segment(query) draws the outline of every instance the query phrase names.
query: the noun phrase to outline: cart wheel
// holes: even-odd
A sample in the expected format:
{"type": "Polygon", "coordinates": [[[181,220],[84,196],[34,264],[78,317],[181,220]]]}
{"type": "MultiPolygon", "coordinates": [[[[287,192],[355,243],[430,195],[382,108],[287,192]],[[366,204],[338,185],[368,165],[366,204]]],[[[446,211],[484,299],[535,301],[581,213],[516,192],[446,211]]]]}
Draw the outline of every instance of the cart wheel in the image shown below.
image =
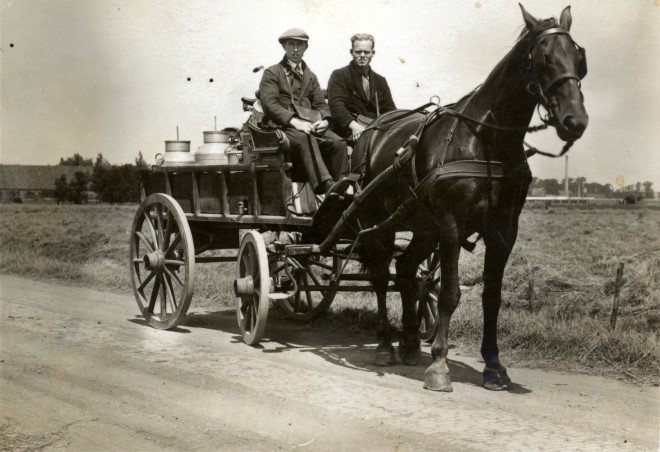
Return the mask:
{"type": "Polygon", "coordinates": [[[257,231],[248,231],[243,238],[239,250],[237,261],[237,275],[234,284],[234,289],[237,296],[237,319],[245,344],[254,345],[259,342],[265,330],[269,306],[270,277],[268,269],[268,259],[263,238],[257,231]]]}
{"type": "Polygon", "coordinates": [[[130,246],[130,262],[132,287],[140,310],[149,325],[159,329],[172,329],[184,319],[193,295],[194,265],[195,261],[193,239],[185,214],[177,202],[171,197],[165,194],[152,194],[141,203],[135,215],[131,231],[130,246]]]}
{"type": "Polygon", "coordinates": [[[438,253],[434,252],[419,266],[417,274],[417,280],[421,285],[421,290],[422,296],[418,302],[417,307],[417,312],[419,324],[420,339],[430,343],[435,339],[437,328],[438,311],[437,302],[437,297],[434,290],[440,279],[439,257],[438,253]]]}
{"type": "Polygon", "coordinates": [[[288,316],[296,320],[307,321],[327,311],[335,298],[339,284],[335,279],[341,270],[341,259],[336,256],[305,256],[303,257],[289,257],[286,262],[277,262],[276,268],[271,267],[273,273],[277,273],[275,279],[279,284],[282,291],[286,291],[292,285],[291,276],[293,276],[297,289],[292,297],[281,299],[281,305],[288,316]],[[289,273],[288,275],[284,267],[288,267],[289,273]]]}

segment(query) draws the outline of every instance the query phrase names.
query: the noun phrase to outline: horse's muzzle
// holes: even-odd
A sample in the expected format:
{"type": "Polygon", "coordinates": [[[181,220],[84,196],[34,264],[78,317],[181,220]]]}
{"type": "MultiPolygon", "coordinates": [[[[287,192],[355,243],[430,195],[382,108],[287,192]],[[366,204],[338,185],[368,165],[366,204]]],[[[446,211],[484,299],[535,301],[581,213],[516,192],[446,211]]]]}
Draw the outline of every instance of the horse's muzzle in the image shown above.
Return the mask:
{"type": "Polygon", "coordinates": [[[566,115],[563,119],[561,123],[561,127],[558,128],[558,133],[560,137],[566,141],[574,141],[580,138],[586,129],[587,125],[588,119],[582,120],[584,121],[577,120],[575,116],[571,115],[566,115]]]}

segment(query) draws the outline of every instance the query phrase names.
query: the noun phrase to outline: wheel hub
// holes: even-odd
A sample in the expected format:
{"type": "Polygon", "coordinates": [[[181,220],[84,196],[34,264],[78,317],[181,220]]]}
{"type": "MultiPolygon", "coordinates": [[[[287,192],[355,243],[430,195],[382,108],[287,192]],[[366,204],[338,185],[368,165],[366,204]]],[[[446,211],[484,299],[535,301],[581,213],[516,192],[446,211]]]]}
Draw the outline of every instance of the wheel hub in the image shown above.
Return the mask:
{"type": "Polygon", "coordinates": [[[164,254],[159,250],[146,254],[143,258],[144,263],[147,270],[154,271],[160,271],[164,268],[165,258],[164,254]]]}
{"type": "Polygon", "coordinates": [[[236,279],[234,282],[234,292],[237,297],[247,296],[251,296],[255,294],[254,287],[254,282],[252,277],[249,275],[242,278],[236,279]]]}

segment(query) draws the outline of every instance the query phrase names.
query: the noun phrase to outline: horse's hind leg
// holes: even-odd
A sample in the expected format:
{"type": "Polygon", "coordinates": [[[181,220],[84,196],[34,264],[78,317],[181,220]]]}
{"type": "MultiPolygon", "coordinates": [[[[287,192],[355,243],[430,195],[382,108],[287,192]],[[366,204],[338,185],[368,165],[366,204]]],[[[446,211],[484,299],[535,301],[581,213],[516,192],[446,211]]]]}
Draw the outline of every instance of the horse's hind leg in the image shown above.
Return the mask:
{"type": "Polygon", "coordinates": [[[396,261],[396,283],[401,295],[402,309],[402,322],[403,330],[401,334],[399,345],[399,356],[405,365],[418,365],[421,358],[421,349],[419,333],[419,324],[416,307],[417,297],[414,284],[418,267],[425,258],[434,250],[437,240],[433,234],[421,234],[416,231],[404,254],[396,261]]]}
{"type": "Polygon", "coordinates": [[[439,246],[441,264],[441,287],[438,296],[438,330],[432,348],[432,363],[425,372],[424,388],[432,390],[449,392],[453,391],[449,374],[447,359],[449,345],[448,338],[449,326],[452,315],[460,300],[460,291],[458,273],[458,267],[460,248],[457,229],[442,234],[439,246]]]}
{"type": "Polygon", "coordinates": [[[391,249],[394,241],[394,236],[393,234],[380,241],[378,238],[366,238],[363,243],[363,260],[367,267],[367,269],[372,286],[377,298],[378,312],[377,338],[378,342],[375,354],[374,364],[377,366],[387,366],[397,363],[391,341],[391,334],[386,304],[387,288],[389,281],[389,264],[391,260],[392,253],[391,249]]]}

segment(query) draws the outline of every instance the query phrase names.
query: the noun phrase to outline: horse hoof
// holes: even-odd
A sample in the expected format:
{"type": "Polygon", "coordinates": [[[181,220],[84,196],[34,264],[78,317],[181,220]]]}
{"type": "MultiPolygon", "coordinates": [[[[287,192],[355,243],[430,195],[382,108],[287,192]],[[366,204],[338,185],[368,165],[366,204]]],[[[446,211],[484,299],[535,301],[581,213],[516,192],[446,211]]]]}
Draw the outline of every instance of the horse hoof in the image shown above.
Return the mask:
{"type": "Polygon", "coordinates": [[[505,368],[501,365],[496,368],[492,368],[486,367],[483,372],[484,380],[484,388],[494,391],[508,390],[512,389],[512,383],[509,377],[505,368]]]}
{"type": "Polygon", "coordinates": [[[396,360],[393,346],[378,348],[376,349],[374,365],[379,366],[388,366],[396,364],[396,360]]]}
{"type": "Polygon", "coordinates": [[[398,350],[400,358],[405,365],[412,366],[416,366],[420,363],[421,359],[421,349],[419,344],[415,347],[416,346],[406,345],[400,342],[398,350]]]}
{"type": "Polygon", "coordinates": [[[425,372],[424,388],[430,390],[444,392],[453,392],[453,389],[449,375],[449,370],[444,360],[440,361],[436,361],[430,365],[425,372]]]}

